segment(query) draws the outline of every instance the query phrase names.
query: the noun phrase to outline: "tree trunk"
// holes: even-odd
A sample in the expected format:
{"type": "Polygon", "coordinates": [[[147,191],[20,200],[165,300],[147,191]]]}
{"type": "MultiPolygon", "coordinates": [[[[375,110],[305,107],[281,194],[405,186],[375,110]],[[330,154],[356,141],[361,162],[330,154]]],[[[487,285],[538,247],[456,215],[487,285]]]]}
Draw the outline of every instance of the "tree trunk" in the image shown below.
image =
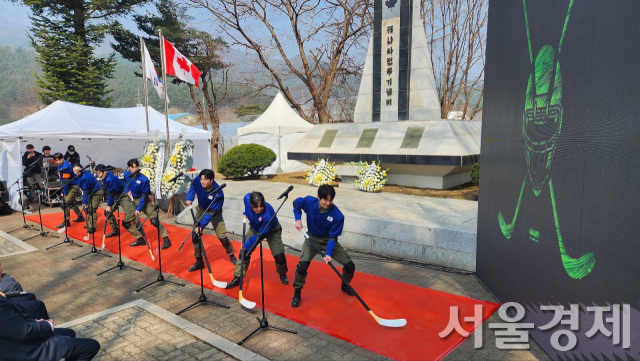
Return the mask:
{"type": "MultiPolygon", "coordinates": [[[[207,79],[205,75],[203,75],[202,87],[208,107],[209,121],[212,129],[212,133],[210,142],[211,154],[211,161],[212,169],[217,172],[218,161],[219,157],[219,120],[217,112],[217,105],[215,101],[212,101],[208,90],[208,83],[207,79]]],[[[215,98],[215,91],[214,96],[215,98]]]]}

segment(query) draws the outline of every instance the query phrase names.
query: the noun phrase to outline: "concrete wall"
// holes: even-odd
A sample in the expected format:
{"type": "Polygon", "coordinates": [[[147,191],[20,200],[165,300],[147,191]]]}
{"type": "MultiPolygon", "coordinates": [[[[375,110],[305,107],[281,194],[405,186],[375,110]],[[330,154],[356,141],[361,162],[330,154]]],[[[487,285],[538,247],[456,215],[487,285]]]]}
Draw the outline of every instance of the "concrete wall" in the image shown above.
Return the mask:
{"type": "MultiPolygon", "coordinates": [[[[476,267],[476,232],[443,228],[428,227],[413,223],[394,221],[345,213],[346,219],[343,234],[339,239],[340,244],[346,248],[366,252],[370,252],[437,265],[475,272],[476,267]]],[[[278,218],[283,228],[283,243],[300,250],[303,240],[302,236],[296,229],[291,205],[284,205],[279,213],[278,218]]],[[[237,234],[242,234],[242,213],[245,209],[241,198],[226,197],[223,212],[226,226],[228,231],[237,234]]],[[[179,215],[177,221],[183,224],[193,224],[188,210],[179,215]]],[[[306,220],[303,212],[303,224],[306,228],[306,220]]]]}

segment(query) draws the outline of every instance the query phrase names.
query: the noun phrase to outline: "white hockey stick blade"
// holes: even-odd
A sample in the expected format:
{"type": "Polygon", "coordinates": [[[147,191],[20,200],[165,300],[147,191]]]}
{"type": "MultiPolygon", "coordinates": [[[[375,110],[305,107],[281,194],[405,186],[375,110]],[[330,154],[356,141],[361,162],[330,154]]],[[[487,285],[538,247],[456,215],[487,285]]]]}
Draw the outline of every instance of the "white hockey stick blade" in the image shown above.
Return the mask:
{"type": "Polygon", "coordinates": [[[90,239],[91,238],[87,235],[86,237],[85,235],[83,239],[86,241],[89,241],[90,239]]]}
{"type": "Polygon", "coordinates": [[[405,326],[407,322],[406,321],[405,319],[399,319],[391,320],[383,319],[374,314],[372,311],[368,311],[376,321],[381,325],[387,327],[401,327],[405,326]]]}
{"type": "Polygon", "coordinates": [[[66,231],[66,227],[64,227],[58,230],[57,231],[57,232],[62,234],[63,233],[66,231]]]}
{"type": "Polygon", "coordinates": [[[215,280],[214,279],[213,284],[214,286],[218,288],[225,289],[227,287],[227,283],[225,282],[223,282],[215,280]]]}
{"type": "Polygon", "coordinates": [[[253,309],[256,305],[256,303],[248,300],[246,299],[242,296],[242,292],[240,290],[239,295],[239,302],[242,303],[240,304],[246,308],[251,309],[253,309]]]}

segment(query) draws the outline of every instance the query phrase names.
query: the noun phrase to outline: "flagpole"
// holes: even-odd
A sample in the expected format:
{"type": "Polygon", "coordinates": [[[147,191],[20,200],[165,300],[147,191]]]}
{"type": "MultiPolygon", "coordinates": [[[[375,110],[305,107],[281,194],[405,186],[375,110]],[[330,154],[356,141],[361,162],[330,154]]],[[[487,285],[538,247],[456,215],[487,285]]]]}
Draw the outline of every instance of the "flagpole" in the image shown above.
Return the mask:
{"type": "Polygon", "coordinates": [[[149,133],[149,129],[148,108],[148,99],[147,84],[146,69],[144,49],[145,49],[145,44],[141,36],[140,35],[139,40],[140,38],[140,43],[142,62],[142,69],[143,73],[142,77],[143,79],[144,97],[145,103],[144,101],[145,111],[146,127],[147,133],[149,133]]]}
{"type": "Polygon", "coordinates": [[[169,121],[168,114],[168,109],[167,94],[168,88],[166,80],[166,56],[164,44],[164,40],[161,29],[158,30],[159,36],[161,49],[162,69],[164,97],[165,113],[165,117],[167,138],[167,142],[165,150],[165,158],[168,158],[168,154],[167,152],[171,146],[169,128],[168,119],[169,121]]]}

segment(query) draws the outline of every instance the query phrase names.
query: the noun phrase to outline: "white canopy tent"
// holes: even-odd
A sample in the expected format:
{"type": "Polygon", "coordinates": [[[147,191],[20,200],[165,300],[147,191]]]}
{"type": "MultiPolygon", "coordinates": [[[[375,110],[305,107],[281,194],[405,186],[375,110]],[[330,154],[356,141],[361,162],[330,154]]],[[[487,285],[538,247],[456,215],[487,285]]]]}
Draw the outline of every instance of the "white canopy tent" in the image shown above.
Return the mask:
{"type": "Polygon", "coordinates": [[[248,144],[252,143],[262,145],[273,150],[276,154],[277,158],[275,162],[262,173],[266,174],[285,173],[307,170],[308,166],[300,162],[287,159],[287,151],[302,138],[309,129],[313,128],[313,125],[301,118],[289,105],[282,95],[278,93],[272,102],[263,114],[249,125],[239,128],[236,133],[236,144],[248,144]]]}
{"type": "MultiPolygon", "coordinates": [[[[76,150],[80,154],[83,163],[89,161],[85,156],[90,156],[95,162],[125,168],[127,160],[142,155],[144,142],[148,139],[144,107],[128,108],[100,108],[61,101],[56,101],[44,109],[15,122],[0,127],[0,174],[8,185],[16,181],[16,174],[22,174],[21,157],[25,150],[26,144],[33,144],[39,153],[43,146],[48,144],[52,149],[52,153],[59,152],[64,154],[68,145],[74,145],[76,150]]],[[[198,169],[211,168],[210,136],[209,132],[191,127],[169,120],[169,130],[171,139],[177,138],[181,133],[194,142],[194,167],[198,169]]],[[[149,106],[149,131],[158,134],[158,139],[166,139],[165,116],[149,106]]],[[[13,186],[11,194],[12,206],[15,210],[17,203],[13,200],[17,187],[13,186]]]]}

